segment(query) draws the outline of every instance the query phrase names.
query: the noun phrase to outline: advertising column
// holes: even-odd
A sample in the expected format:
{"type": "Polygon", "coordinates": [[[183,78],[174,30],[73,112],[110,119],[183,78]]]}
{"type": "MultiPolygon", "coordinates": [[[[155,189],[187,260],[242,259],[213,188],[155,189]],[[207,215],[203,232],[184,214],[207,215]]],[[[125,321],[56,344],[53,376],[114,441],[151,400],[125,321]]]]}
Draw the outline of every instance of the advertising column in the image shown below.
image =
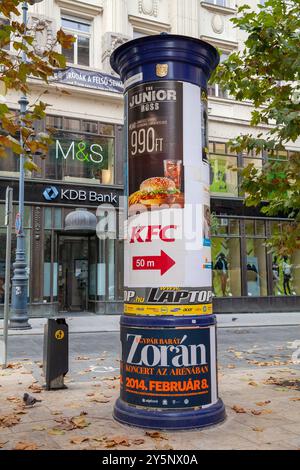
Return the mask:
{"type": "Polygon", "coordinates": [[[212,46],[197,39],[171,35],[161,35],[137,39],[121,46],[112,54],[111,65],[125,83],[125,118],[128,147],[128,214],[126,227],[124,283],[125,289],[124,315],[121,320],[121,395],[115,406],[114,415],[118,421],[145,428],[170,429],[190,429],[215,424],[225,419],[224,406],[217,393],[216,340],[216,320],[212,310],[212,272],[210,230],[210,211],[207,121],[207,79],[218,63],[218,53],[212,46]]]}

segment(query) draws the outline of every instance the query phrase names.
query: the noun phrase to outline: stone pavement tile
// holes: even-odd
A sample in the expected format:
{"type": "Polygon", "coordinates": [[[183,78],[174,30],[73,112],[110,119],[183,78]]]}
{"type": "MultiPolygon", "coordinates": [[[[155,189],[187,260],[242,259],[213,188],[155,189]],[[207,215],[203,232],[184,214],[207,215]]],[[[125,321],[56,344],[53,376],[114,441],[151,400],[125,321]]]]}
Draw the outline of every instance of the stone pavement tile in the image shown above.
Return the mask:
{"type": "Polygon", "coordinates": [[[30,434],[33,432],[37,431],[41,432],[47,429],[51,429],[59,424],[53,420],[55,419],[50,420],[48,419],[46,420],[41,420],[25,422],[21,422],[21,423],[13,427],[12,430],[13,434],[20,433],[25,433],[25,432],[30,434]]]}
{"type": "Polygon", "coordinates": [[[277,411],[278,416],[280,416],[282,420],[288,424],[293,424],[290,422],[298,423],[299,425],[300,419],[300,402],[296,403],[290,402],[289,400],[289,402],[282,405],[283,406],[278,406],[277,411]]]}
{"type": "Polygon", "coordinates": [[[247,424],[243,424],[235,420],[235,416],[228,416],[227,414],[227,418],[225,422],[219,425],[204,429],[206,435],[210,435],[213,437],[216,435],[222,435],[228,433],[240,435],[242,437],[247,439],[248,435],[251,431],[251,426],[247,424]]]}
{"type": "Polygon", "coordinates": [[[253,427],[266,428],[272,426],[281,426],[285,423],[286,424],[293,424],[297,421],[299,421],[299,417],[295,416],[295,421],[290,420],[292,419],[284,418],[281,416],[274,412],[272,414],[256,416],[248,413],[244,414],[236,414],[236,421],[242,424],[253,427]]]}
{"type": "Polygon", "coordinates": [[[39,405],[36,405],[31,408],[25,408],[26,414],[22,415],[20,415],[22,424],[23,423],[28,423],[41,421],[50,420],[54,417],[53,416],[47,406],[46,406],[42,404],[37,404],[39,405]]]}
{"type": "Polygon", "coordinates": [[[194,445],[195,450],[202,450],[206,449],[213,450],[225,450],[229,449],[236,450],[247,450],[254,449],[255,445],[250,441],[236,434],[228,432],[220,433],[216,434],[218,435],[207,434],[204,430],[201,434],[193,438],[190,435],[189,438],[190,444],[194,445]]]}
{"type": "Polygon", "coordinates": [[[282,443],[282,446],[288,446],[291,448],[298,450],[300,450],[300,436],[293,437],[291,438],[285,437],[285,434],[283,434],[281,445],[282,443]]]}
{"type": "Polygon", "coordinates": [[[38,446],[38,450],[46,450],[50,449],[53,450],[57,450],[62,449],[50,436],[46,436],[44,432],[39,431],[29,433],[27,432],[14,433],[10,438],[3,448],[5,450],[10,450],[14,449],[18,442],[22,442],[26,441],[27,442],[34,443],[38,446]]]}
{"type": "Polygon", "coordinates": [[[284,423],[282,427],[283,433],[286,430],[291,432],[297,435],[298,436],[300,436],[300,419],[297,424],[286,424],[284,423]]]}
{"type": "MultiPolygon", "coordinates": [[[[285,430],[281,427],[277,427],[273,426],[269,427],[264,427],[260,425],[252,428],[248,435],[248,439],[252,442],[257,445],[264,445],[269,444],[269,445],[273,444],[279,448],[283,441],[283,440],[287,443],[291,443],[297,436],[296,434],[290,431],[285,430]],[[259,430],[261,431],[255,431],[255,429],[259,430]]],[[[298,436],[299,444],[300,442],[300,436],[298,436]]]]}
{"type": "Polygon", "coordinates": [[[0,428],[0,442],[5,442],[10,440],[13,434],[11,431],[11,428],[0,428]]]}

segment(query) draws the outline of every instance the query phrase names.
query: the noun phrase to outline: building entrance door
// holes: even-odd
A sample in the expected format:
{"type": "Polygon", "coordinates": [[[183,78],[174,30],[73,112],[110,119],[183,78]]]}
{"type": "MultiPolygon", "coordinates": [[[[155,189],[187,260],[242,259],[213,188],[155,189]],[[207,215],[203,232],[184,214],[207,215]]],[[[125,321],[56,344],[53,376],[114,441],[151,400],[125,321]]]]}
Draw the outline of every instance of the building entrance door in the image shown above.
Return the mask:
{"type": "Polygon", "coordinates": [[[89,266],[88,254],[89,250],[89,238],[85,236],[80,237],[74,236],[59,236],[59,310],[76,312],[88,310],[89,266]]]}

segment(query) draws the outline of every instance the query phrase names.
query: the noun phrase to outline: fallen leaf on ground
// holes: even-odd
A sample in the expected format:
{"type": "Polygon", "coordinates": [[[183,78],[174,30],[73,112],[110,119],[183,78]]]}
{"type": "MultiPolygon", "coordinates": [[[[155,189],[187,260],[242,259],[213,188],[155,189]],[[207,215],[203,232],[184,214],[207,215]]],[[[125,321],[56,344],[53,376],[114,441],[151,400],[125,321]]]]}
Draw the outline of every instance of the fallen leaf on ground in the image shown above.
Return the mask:
{"type": "Polygon", "coordinates": [[[75,444],[78,445],[84,443],[82,442],[86,442],[90,439],[87,437],[73,437],[70,441],[71,444],[75,444]]]}
{"type": "Polygon", "coordinates": [[[157,450],[174,450],[174,449],[171,445],[167,444],[163,445],[156,445],[155,448],[157,450]]]}
{"type": "Polygon", "coordinates": [[[65,431],[71,431],[77,428],[76,427],[68,418],[59,418],[54,420],[58,423],[59,423],[58,426],[55,427],[55,429],[57,429],[65,431]]]}
{"type": "Polygon", "coordinates": [[[65,431],[61,429],[55,428],[48,430],[48,434],[51,435],[56,436],[60,435],[64,435],[65,433],[65,431]]]}
{"type": "Polygon", "coordinates": [[[12,363],[14,362],[7,364],[7,368],[10,369],[18,369],[22,368],[22,364],[19,362],[12,363]]]}
{"type": "Polygon", "coordinates": [[[109,403],[110,399],[104,396],[94,396],[93,398],[89,399],[90,402],[103,403],[109,403]]]}
{"type": "Polygon", "coordinates": [[[20,420],[20,417],[15,414],[12,414],[8,415],[4,415],[0,416],[0,427],[10,427],[14,426],[18,424],[20,420]]]}
{"type": "Polygon", "coordinates": [[[53,411],[52,410],[51,415],[58,416],[56,415],[61,415],[64,414],[60,411],[53,411]]]}
{"type": "Polygon", "coordinates": [[[231,364],[230,364],[226,367],[229,369],[234,369],[237,367],[235,365],[231,364]]]}
{"type": "Polygon", "coordinates": [[[265,429],[256,427],[251,429],[256,432],[260,432],[260,433],[265,431],[263,430],[265,429]]]}
{"type": "Polygon", "coordinates": [[[22,403],[22,400],[18,397],[14,396],[10,396],[5,399],[7,400],[14,403],[22,403]]]}
{"type": "Polygon", "coordinates": [[[300,401],[300,397],[295,397],[297,398],[290,398],[290,401],[296,402],[300,401]]]}
{"type": "Polygon", "coordinates": [[[259,385],[254,381],[250,381],[249,380],[248,385],[251,386],[257,387],[259,385]]]}
{"type": "Polygon", "coordinates": [[[259,367],[265,367],[278,366],[287,365],[291,363],[291,361],[281,361],[277,360],[273,361],[263,361],[251,360],[247,360],[248,363],[253,365],[257,365],[259,367]]]}
{"type": "Polygon", "coordinates": [[[13,450],[37,450],[38,447],[36,443],[28,441],[21,441],[17,443],[13,450]]]}
{"type": "Polygon", "coordinates": [[[71,423],[73,423],[76,428],[81,429],[82,429],[89,426],[90,424],[91,423],[85,420],[87,419],[83,416],[76,416],[78,417],[73,417],[70,419],[71,423]]]}
{"type": "Polygon", "coordinates": [[[270,414],[272,413],[272,410],[268,410],[264,409],[266,410],[251,410],[251,414],[256,416],[270,414]]]}
{"type": "Polygon", "coordinates": [[[19,408],[14,408],[14,410],[15,414],[20,415],[24,415],[28,413],[27,409],[26,411],[23,407],[19,408]]]}
{"type": "Polygon", "coordinates": [[[4,445],[8,443],[10,441],[6,441],[4,442],[0,442],[0,449],[4,447],[4,445]]]}
{"type": "Polygon", "coordinates": [[[145,435],[150,437],[154,439],[161,440],[168,440],[168,438],[160,432],[156,431],[147,431],[145,434],[145,435]]]}
{"type": "Polygon", "coordinates": [[[40,393],[44,390],[43,389],[39,384],[34,383],[32,384],[28,387],[31,392],[34,393],[40,393]]]}
{"type": "Polygon", "coordinates": [[[37,426],[33,428],[32,427],[32,431],[42,431],[46,430],[46,427],[42,426],[37,426]]]}
{"type": "Polygon", "coordinates": [[[105,377],[101,380],[104,381],[112,381],[119,380],[120,378],[120,376],[116,376],[112,377],[105,377]]]}
{"type": "Polygon", "coordinates": [[[257,402],[256,405],[260,407],[266,406],[267,405],[271,403],[271,401],[269,400],[267,401],[261,402],[257,402]]]}
{"type": "Polygon", "coordinates": [[[98,436],[94,436],[90,438],[92,440],[98,442],[102,442],[106,440],[107,438],[103,436],[97,437],[98,436]]]}
{"type": "Polygon", "coordinates": [[[109,439],[105,440],[105,444],[104,444],[106,448],[112,448],[117,446],[121,446],[130,447],[130,444],[128,439],[123,437],[115,437],[111,438],[107,438],[109,439]]]}
{"type": "Polygon", "coordinates": [[[90,357],[86,356],[79,356],[74,360],[83,361],[90,360],[90,357]]]}
{"type": "Polygon", "coordinates": [[[132,441],[132,444],[137,445],[141,445],[145,443],[145,440],[143,439],[136,439],[132,441]]]}
{"type": "Polygon", "coordinates": [[[241,352],[235,351],[234,354],[236,358],[242,358],[243,357],[243,353],[241,352]]]}
{"type": "Polygon", "coordinates": [[[232,407],[232,410],[239,414],[243,414],[246,413],[246,410],[243,408],[239,406],[236,406],[236,405],[232,407]]]}
{"type": "Polygon", "coordinates": [[[266,380],[262,382],[267,385],[275,385],[280,386],[286,389],[287,390],[300,390],[300,380],[298,379],[293,380],[278,378],[271,376],[266,380]]]}

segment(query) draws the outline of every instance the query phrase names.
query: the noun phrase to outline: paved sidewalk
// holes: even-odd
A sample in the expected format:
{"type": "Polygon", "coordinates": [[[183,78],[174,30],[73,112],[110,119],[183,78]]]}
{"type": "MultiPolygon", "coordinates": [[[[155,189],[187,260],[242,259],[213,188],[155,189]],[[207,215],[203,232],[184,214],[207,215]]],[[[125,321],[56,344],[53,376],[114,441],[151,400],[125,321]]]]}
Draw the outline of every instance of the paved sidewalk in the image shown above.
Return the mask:
{"type": "Polygon", "coordinates": [[[100,375],[94,376],[90,382],[82,382],[74,376],[67,379],[68,390],[46,392],[40,388],[41,379],[38,364],[27,361],[20,363],[13,363],[11,368],[0,371],[1,386],[0,401],[0,448],[7,449],[85,449],[118,449],[122,450],[139,449],[183,450],[222,449],[283,449],[300,449],[300,388],[299,371],[283,367],[260,367],[250,370],[239,369],[231,370],[227,368],[220,370],[220,394],[226,405],[228,418],[225,423],[214,428],[188,432],[150,432],[120,425],[112,419],[112,409],[119,392],[118,377],[111,375],[104,377],[100,375]],[[24,409],[21,398],[25,390],[42,401],[33,407],[24,409]]]}
{"type": "MultiPolygon", "coordinates": [[[[236,314],[217,314],[218,323],[218,327],[223,328],[231,328],[261,326],[261,327],[272,326],[300,326],[300,312],[292,312],[290,313],[268,313],[236,314]]],[[[119,327],[120,315],[96,315],[90,314],[83,316],[75,316],[65,317],[69,326],[69,332],[73,333],[108,332],[119,331],[119,327]]],[[[30,318],[31,330],[9,330],[9,335],[30,335],[43,334],[45,324],[47,320],[44,318],[30,318]]],[[[2,334],[3,320],[0,320],[0,338],[2,334]]]]}

